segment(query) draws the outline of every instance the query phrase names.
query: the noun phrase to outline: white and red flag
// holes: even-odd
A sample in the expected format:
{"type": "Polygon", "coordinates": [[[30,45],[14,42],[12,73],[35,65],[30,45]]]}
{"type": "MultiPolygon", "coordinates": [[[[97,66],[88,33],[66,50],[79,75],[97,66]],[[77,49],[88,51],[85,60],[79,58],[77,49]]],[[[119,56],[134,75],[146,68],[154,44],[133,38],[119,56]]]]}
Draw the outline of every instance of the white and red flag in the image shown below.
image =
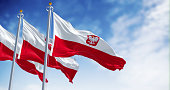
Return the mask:
{"type": "MultiPolygon", "coordinates": [[[[13,61],[11,60],[13,60],[13,56],[15,44],[15,36],[11,33],[9,32],[0,25],[0,61],[9,60],[13,61]]],[[[17,51],[16,51],[18,55],[19,51],[20,47],[19,49],[20,44],[18,44],[17,47],[17,51]]]]}
{"type": "MultiPolygon", "coordinates": [[[[42,64],[29,60],[27,60],[17,59],[16,62],[20,67],[21,68],[27,72],[33,74],[34,75],[38,75],[39,78],[42,82],[43,80],[43,67],[42,69],[43,65],[42,64]]],[[[47,78],[46,81],[47,82],[48,82],[47,78]]]]}
{"type": "MultiPolygon", "coordinates": [[[[44,64],[45,47],[45,36],[42,34],[34,27],[25,20],[23,18],[23,41],[20,57],[21,60],[28,60],[40,63],[40,64],[44,64]]],[[[72,81],[72,80],[77,72],[79,66],[74,59],[66,58],[61,58],[57,59],[57,58],[50,55],[49,55],[48,54],[48,59],[47,66],[54,68],[59,69],[64,73],[71,83],[72,81]]],[[[50,50],[49,51],[48,49],[48,53],[50,54],[50,50]]],[[[49,50],[50,49],[50,45],[49,43],[49,50]]],[[[48,40],[51,41],[53,40],[48,40]]]]}
{"type": "MultiPolygon", "coordinates": [[[[11,60],[13,60],[13,56],[15,44],[15,41],[16,37],[11,33],[6,30],[0,25],[0,61],[9,60],[13,61],[11,60]]],[[[39,63],[29,61],[16,59],[16,62],[20,67],[21,68],[27,72],[32,74],[37,75],[39,76],[40,80],[42,80],[43,74],[42,75],[42,70],[39,69],[40,65],[41,64],[37,64],[39,63]]],[[[18,43],[16,51],[17,53],[17,57],[20,51],[21,45],[22,44],[18,43]]]]}
{"type": "Polygon", "coordinates": [[[101,65],[110,70],[114,70],[119,69],[119,70],[123,69],[124,66],[126,62],[123,58],[116,56],[114,51],[113,50],[103,39],[98,36],[97,36],[91,32],[84,30],[75,30],[69,22],[67,22],[64,20],[54,12],[53,13],[54,26],[53,37],[55,38],[54,41],[54,45],[52,55],[58,57],[68,57],[76,55],[81,55],[92,59],[99,63],[101,65]]]}

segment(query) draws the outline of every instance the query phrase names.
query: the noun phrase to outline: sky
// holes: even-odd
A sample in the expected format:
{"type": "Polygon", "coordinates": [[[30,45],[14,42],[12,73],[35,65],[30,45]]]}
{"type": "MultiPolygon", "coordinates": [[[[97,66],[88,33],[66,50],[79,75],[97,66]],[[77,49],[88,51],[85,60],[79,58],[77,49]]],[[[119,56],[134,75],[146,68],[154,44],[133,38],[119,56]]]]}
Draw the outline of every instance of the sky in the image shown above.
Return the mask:
{"type": "MultiPolygon", "coordinates": [[[[82,56],[75,56],[75,58],[79,64],[80,67],[73,81],[73,84],[68,81],[68,80],[61,71],[51,68],[47,68],[47,77],[49,82],[46,87],[47,90],[169,90],[169,34],[169,0],[5,0],[0,0],[0,25],[1,25],[10,32],[16,35],[18,20],[17,15],[22,8],[24,16],[24,19],[37,28],[41,33],[46,34],[47,26],[47,22],[48,12],[46,11],[49,1],[51,1],[55,12],[67,21],[68,21],[77,29],[89,30],[90,31],[101,37],[109,43],[109,44],[119,56],[123,57],[126,61],[125,67],[120,71],[111,71],[101,66],[93,60],[86,58],[82,56]]],[[[15,68],[13,84],[13,90],[41,90],[42,83],[37,76],[28,73],[23,70],[16,64],[15,68]]],[[[7,90],[8,87],[12,61],[0,61],[0,90],[7,90]]],[[[52,38],[52,30],[50,36],[52,38]]],[[[22,33],[20,32],[20,38],[22,33]]]]}

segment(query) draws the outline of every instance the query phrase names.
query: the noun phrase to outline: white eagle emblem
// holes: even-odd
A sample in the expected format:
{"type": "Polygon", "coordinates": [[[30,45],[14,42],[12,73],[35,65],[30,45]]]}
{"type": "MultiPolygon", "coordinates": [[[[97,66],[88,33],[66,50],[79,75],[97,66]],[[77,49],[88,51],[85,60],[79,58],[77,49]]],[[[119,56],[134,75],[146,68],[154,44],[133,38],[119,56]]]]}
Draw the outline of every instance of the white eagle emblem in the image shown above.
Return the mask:
{"type": "Polygon", "coordinates": [[[87,35],[88,39],[86,41],[87,44],[94,46],[96,46],[99,41],[100,38],[98,36],[92,35],[87,35]]]}

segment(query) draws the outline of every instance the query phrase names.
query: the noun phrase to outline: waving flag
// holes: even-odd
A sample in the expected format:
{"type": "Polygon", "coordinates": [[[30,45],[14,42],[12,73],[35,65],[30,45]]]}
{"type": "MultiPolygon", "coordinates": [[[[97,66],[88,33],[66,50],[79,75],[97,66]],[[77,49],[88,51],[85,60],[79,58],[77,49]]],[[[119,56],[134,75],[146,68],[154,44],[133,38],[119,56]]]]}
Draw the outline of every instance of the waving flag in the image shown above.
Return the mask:
{"type": "MultiPolygon", "coordinates": [[[[45,47],[45,36],[39,32],[37,32],[39,31],[35,28],[25,20],[23,18],[23,43],[20,56],[20,59],[25,60],[29,60],[40,63],[40,64],[44,64],[45,47]]],[[[47,65],[50,67],[54,68],[59,69],[64,73],[69,80],[71,83],[72,81],[72,80],[77,72],[79,66],[78,65],[73,59],[67,58],[56,58],[49,55],[48,56],[48,61],[47,65]],[[69,66],[77,66],[73,68],[69,66]],[[73,61],[71,62],[68,61],[73,61]]],[[[50,43],[49,45],[49,50],[50,48],[50,43]]],[[[47,51],[50,53],[50,50],[47,51]]],[[[51,41],[53,40],[48,40],[51,41]]]]}
{"type": "Polygon", "coordinates": [[[54,12],[53,11],[54,29],[53,37],[55,38],[54,40],[54,44],[53,51],[52,55],[58,57],[68,57],[76,55],[81,55],[92,59],[99,63],[101,65],[108,69],[113,70],[113,71],[117,69],[122,70],[126,62],[125,61],[123,58],[119,57],[116,56],[113,50],[103,39],[96,35],[91,32],[84,30],[75,30],[69,22],[67,22],[64,20],[54,12]]]}
{"type": "MultiPolygon", "coordinates": [[[[13,61],[11,60],[13,60],[13,56],[15,44],[15,36],[6,30],[0,25],[0,61],[9,60],[13,61]]],[[[20,67],[21,68],[26,71],[32,74],[40,76],[39,77],[41,81],[42,79],[42,74],[43,76],[42,72],[37,68],[40,67],[38,64],[32,62],[31,64],[31,62],[17,59],[16,61],[17,63],[20,67]]],[[[19,53],[21,47],[20,47],[21,45],[22,44],[18,43],[17,48],[17,57],[19,53]]]]}
{"type": "MultiPolygon", "coordinates": [[[[15,44],[15,36],[6,30],[0,25],[0,61],[9,60],[13,61],[11,60],[13,60],[13,56],[15,44]]],[[[19,44],[17,47],[17,55],[19,52],[19,44]]]]}
{"type": "Polygon", "coordinates": [[[55,61],[56,60],[60,70],[62,71],[69,80],[69,82],[72,82],[73,84],[72,80],[77,72],[79,68],[79,65],[78,64],[74,59],[70,58],[66,57],[68,58],[61,58],[55,57],[55,61]]]}
{"type": "MultiPolygon", "coordinates": [[[[20,67],[21,68],[27,72],[35,75],[38,75],[40,80],[43,81],[43,71],[42,67],[43,65],[39,63],[32,61],[28,60],[24,60],[18,59],[16,61],[17,63],[20,67]]],[[[48,82],[47,78],[46,81],[47,82],[48,82]]]]}

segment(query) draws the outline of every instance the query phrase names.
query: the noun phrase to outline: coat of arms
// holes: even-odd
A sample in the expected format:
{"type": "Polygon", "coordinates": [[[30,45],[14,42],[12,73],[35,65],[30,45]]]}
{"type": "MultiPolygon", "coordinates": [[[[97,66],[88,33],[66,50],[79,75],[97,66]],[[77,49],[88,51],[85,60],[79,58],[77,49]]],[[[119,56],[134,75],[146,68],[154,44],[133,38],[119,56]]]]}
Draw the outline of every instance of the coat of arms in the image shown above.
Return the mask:
{"type": "Polygon", "coordinates": [[[88,40],[87,38],[86,43],[93,46],[96,46],[99,41],[100,38],[98,36],[92,35],[87,35],[88,40]]]}

